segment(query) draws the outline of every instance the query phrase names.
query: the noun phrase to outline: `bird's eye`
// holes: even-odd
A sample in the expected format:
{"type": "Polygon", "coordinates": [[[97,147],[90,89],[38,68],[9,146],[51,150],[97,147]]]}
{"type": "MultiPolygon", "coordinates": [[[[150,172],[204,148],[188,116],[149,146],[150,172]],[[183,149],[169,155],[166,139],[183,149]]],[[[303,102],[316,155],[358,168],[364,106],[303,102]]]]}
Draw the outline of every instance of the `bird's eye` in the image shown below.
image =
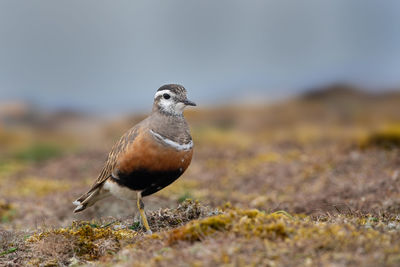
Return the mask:
{"type": "Polygon", "coordinates": [[[169,99],[170,97],[170,95],[166,93],[164,94],[163,95],[164,99],[169,99]]]}

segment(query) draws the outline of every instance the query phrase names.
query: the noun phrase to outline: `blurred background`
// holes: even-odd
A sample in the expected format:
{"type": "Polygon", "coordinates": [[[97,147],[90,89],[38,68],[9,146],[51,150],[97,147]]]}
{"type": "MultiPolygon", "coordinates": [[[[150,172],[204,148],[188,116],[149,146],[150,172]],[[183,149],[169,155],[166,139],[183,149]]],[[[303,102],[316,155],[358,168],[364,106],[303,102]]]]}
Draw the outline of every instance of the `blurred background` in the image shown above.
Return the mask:
{"type": "Polygon", "coordinates": [[[131,216],[134,210],[128,203],[105,202],[77,215],[73,215],[71,202],[84,192],[98,175],[109,149],[122,133],[140,120],[150,111],[155,91],[164,83],[180,83],[187,88],[189,98],[199,106],[188,110],[186,116],[191,126],[196,148],[192,165],[179,181],[146,200],[150,209],[173,206],[187,198],[196,198],[209,205],[217,206],[229,201],[237,206],[311,214],[333,210],[358,210],[368,212],[398,212],[400,207],[398,182],[399,173],[400,115],[400,1],[347,0],[327,1],[177,1],[5,1],[0,1],[0,216],[2,227],[24,228],[45,225],[64,225],[77,218],[84,219],[105,216],[131,216]]]}
{"type": "Polygon", "coordinates": [[[400,3],[395,0],[382,1],[366,0],[342,0],[330,2],[313,0],[301,1],[203,1],[198,3],[183,1],[76,1],[58,2],[41,0],[32,2],[1,1],[0,6],[0,96],[2,101],[22,101],[42,108],[56,110],[62,108],[93,112],[99,115],[143,111],[148,111],[154,91],[163,83],[180,83],[187,87],[189,93],[200,105],[250,101],[272,101],[299,94],[311,88],[339,82],[354,85],[374,91],[398,88],[400,83],[400,3]]]}

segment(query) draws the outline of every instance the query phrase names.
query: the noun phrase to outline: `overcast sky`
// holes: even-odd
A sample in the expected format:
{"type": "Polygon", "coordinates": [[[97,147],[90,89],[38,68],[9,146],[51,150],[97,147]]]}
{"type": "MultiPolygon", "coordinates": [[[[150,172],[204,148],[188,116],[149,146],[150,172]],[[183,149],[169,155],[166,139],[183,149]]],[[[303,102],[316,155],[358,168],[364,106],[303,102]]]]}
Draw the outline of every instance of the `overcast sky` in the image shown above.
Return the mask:
{"type": "Polygon", "coordinates": [[[115,112],[149,110],[155,90],[164,83],[181,83],[187,88],[190,97],[201,104],[219,103],[244,98],[256,98],[274,99],[300,92],[308,88],[335,82],[349,82],[375,89],[393,87],[400,87],[400,0],[342,0],[328,1],[320,0],[308,1],[226,0],[190,1],[186,0],[132,1],[70,0],[66,1],[42,0],[30,1],[0,0],[0,100],[17,99],[27,100],[47,108],[75,108],[92,111],[115,112]]]}

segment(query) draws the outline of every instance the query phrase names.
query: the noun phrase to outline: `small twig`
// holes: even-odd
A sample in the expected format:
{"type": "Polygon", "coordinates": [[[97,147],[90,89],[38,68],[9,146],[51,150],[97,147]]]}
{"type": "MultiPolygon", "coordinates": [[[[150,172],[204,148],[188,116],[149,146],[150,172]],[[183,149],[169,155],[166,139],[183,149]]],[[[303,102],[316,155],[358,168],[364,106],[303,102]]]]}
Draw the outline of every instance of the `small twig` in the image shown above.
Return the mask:
{"type": "Polygon", "coordinates": [[[116,222],[118,221],[113,221],[103,226],[101,226],[101,228],[105,228],[115,223],[116,222]]]}
{"type": "Polygon", "coordinates": [[[337,206],[335,205],[333,205],[333,206],[338,213],[340,214],[341,212],[337,206]]]}
{"type": "Polygon", "coordinates": [[[273,213],[278,214],[282,214],[288,217],[293,220],[296,219],[294,217],[287,212],[283,210],[280,210],[273,213]]]}

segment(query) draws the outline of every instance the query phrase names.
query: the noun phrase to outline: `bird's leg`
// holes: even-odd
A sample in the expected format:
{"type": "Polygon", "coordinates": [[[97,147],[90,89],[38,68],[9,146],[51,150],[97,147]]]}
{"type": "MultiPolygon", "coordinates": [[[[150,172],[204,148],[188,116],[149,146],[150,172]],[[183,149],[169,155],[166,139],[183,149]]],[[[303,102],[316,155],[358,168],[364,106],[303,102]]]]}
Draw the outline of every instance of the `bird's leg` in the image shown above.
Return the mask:
{"type": "Polygon", "coordinates": [[[142,200],[141,192],[138,192],[137,195],[137,206],[140,213],[141,218],[144,226],[145,227],[148,234],[151,234],[152,232],[150,228],[148,223],[147,218],[144,211],[144,204],[142,200]]]}

